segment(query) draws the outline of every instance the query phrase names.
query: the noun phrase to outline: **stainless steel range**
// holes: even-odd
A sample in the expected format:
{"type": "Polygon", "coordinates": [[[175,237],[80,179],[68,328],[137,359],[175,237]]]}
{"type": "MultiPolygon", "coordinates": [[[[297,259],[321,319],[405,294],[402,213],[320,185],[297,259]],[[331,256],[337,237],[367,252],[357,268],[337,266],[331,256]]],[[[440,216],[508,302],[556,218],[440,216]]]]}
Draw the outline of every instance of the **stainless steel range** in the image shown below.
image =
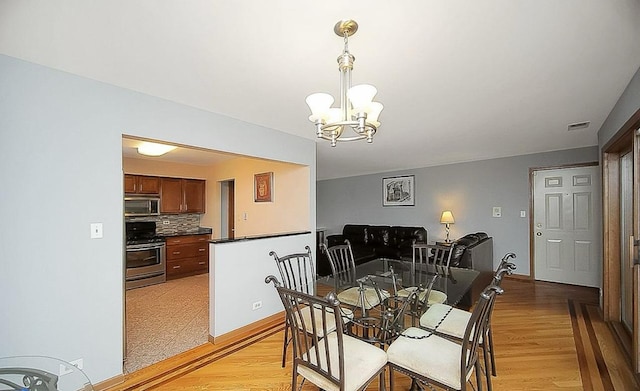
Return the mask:
{"type": "Polygon", "coordinates": [[[126,222],[126,261],[125,288],[130,289],[155,284],[161,283],[166,281],[166,267],[165,263],[166,253],[165,239],[156,235],[156,226],[155,222],[126,222]]]}

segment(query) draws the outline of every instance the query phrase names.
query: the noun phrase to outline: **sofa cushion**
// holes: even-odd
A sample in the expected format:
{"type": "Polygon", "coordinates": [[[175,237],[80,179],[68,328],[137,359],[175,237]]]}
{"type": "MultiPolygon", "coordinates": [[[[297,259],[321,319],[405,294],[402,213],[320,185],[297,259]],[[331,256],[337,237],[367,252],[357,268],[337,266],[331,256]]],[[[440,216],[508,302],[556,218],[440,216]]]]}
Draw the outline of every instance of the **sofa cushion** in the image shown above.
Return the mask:
{"type": "Polygon", "coordinates": [[[366,245],[368,241],[367,232],[368,225],[362,225],[348,224],[343,227],[343,238],[349,240],[351,244],[357,246],[362,245],[366,245]]]}
{"type": "Polygon", "coordinates": [[[369,226],[367,229],[368,237],[367,244],[377,249],[377,248],[385,246],[390,246],[390,226],[369,226]]]}

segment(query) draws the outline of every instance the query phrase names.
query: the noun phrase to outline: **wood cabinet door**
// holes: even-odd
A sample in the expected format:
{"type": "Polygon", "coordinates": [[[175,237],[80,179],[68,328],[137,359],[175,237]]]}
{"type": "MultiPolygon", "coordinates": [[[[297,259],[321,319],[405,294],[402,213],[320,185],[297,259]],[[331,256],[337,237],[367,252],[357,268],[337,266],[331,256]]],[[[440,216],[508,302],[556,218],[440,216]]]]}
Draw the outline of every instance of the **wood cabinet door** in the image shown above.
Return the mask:
{"type": "Polygon", "coordinates": [[[124,174],[124,192],[127,193],[135,193],[136,191],[136,185],[137,179],[135,175],[124,174]]]}
{"type": "Polygon", "coordinates": [[[138,186],[137,193],[142,194],[159,194],[160,190],[160,178],[151,176],[138,176],[138,186]]]}
{"type": "Polygon", "coordinates": [[[161,213],[181,213],[182,211],[183,198],[182,183],[182,179],[176,178],[161,178],[160,185],[161,213]]]}
{"type": "Polygon", "coordinates": [[[184,193],[184,205],[183,212],[192,213],[205,213],[205,180],[184,179],[183,185],[184,193]]]}

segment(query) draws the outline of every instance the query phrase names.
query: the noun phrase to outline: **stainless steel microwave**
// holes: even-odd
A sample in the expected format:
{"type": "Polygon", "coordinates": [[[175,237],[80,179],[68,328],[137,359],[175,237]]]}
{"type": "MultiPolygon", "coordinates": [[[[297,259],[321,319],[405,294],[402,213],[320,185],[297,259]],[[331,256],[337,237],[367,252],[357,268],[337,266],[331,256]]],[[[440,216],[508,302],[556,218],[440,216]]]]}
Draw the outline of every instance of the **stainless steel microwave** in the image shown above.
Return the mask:
{"type": "Polygon", "coordinates": [[[124,216],[151,216],[160,214],[160,197],[124,197],[124,216]]]}

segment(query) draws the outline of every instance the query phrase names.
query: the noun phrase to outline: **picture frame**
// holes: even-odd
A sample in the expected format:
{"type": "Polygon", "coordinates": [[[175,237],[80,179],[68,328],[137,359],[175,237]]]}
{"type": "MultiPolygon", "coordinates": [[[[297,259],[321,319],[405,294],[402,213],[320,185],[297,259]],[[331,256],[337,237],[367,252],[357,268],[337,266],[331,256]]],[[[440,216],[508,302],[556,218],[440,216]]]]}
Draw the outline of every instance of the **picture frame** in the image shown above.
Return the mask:
{"type": "Polygon", "coordinates": [[[414,175],[409,175],[407,176],[399,176],[383,178],[382,186],[383,194],[383,206],[415,206],[415,194],[414,175]]]}
{"type": "Polygon", "coordinates": [[[273,202],[273,172],[265,172],[265,173],[254,174],[254,202],[273,202]]]}

